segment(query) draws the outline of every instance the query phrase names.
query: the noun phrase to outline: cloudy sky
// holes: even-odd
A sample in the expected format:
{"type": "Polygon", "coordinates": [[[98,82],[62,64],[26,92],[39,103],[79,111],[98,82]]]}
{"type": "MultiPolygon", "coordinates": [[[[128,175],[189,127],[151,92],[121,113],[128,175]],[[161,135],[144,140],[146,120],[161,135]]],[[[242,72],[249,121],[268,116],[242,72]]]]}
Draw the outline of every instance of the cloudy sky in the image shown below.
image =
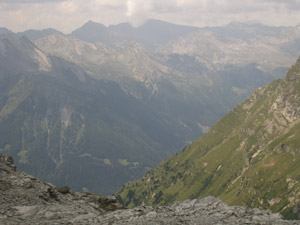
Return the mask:
{"type": "Polygon", "coordinates": [[[31,29],[40,29],[52,27],[61,31],[68,33],[77,28],[89,20],[92,20],[106,25],[115,24],[128,21],[137,26],[141,24],[146,20],[150,18],[158,19],[178,24],[198,26],[208,26],[223,25],[232,21],[249,22],[259,22],[264,24],[277,26],[284,25],[294,26],[300,23],[300,0],[0,0],[0,27],[6,27],[16,32],[31,29]]]}

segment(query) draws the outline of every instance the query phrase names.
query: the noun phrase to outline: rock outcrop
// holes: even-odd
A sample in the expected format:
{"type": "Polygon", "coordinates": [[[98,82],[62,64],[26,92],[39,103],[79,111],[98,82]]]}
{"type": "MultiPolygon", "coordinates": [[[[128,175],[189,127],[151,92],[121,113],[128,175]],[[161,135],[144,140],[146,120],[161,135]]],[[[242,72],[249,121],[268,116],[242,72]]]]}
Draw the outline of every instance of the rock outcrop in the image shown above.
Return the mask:
{"type": "Polygon", "coordinates": [[[14,165],[12,157],[5,154],[0,154],[0,224],[85,224],[94,224],[94,222],[99,222],[98,216],[108,211],[124,208],[116,201],[115,197],[104,197],[97,194],[73,192],[67,187],[56,187],[48,183],[39,180],[22,172],[16,172],[16,166],[14,165]]]}
{"type": "Polygon", "coordinates": [[[142,206],[131,209],[125,209],[118,203],[114,197],[105,197],[89,193],[72,192],[68,187],[57,187],[39,180],[22,172],[17,172],[12,158],[5,154],[0,154],[0,224],[10,225],[19,224],[25,225],[34,224],[50,225],[57,224],[128,224],[216,224],[299,224],[299,221],[284,221],[279,214],[275,214],[257,209],[249,209],[244,207],[234,206],[228,206],[217,199],[212,197],[207,197],[201,200],[189,200],[182,202],[178,202],[171,206],[150,207],[142,206]]]}

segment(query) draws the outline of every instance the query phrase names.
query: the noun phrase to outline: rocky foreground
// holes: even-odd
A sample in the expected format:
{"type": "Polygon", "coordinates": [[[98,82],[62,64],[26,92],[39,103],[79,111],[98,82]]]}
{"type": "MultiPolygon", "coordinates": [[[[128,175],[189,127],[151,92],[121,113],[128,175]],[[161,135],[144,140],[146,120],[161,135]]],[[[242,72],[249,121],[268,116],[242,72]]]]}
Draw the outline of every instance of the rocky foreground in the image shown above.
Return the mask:
{"type": "Polygon", "coordinates": [[[273,214],[269,212],[257,209],[249,209],[245,207],[233,206],[229,206],[217,199],[212,197],[207,197],[201,200],[189,200],[182,202],[178,202],[171,206],[152,207],[144,206],[137,207],[133,209],[126,209],[118,203],[114,197],[105,197],[89,193],[82,193],[70,191],[68,187],[57,187],[39,180],[22,172],[17,172],[12,158],[5,154],[0,154],[0,224],[8,225],[13,224],[66,224],[70,225],[75,224],[134,224],[138,225],[143,224],[201,224],[265,224],[300,224],[300,221],[289,221],[283,220],[280,214],[273,214]]]}

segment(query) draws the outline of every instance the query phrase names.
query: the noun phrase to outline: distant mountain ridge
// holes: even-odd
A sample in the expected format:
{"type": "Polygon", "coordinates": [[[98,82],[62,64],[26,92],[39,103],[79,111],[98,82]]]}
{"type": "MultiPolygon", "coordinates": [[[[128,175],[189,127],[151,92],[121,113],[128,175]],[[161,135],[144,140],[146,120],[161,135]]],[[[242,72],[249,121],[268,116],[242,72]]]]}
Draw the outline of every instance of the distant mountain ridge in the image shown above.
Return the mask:
{"type": "Polygon", "coordinates": [[[111,25],[107,27],[101,24],[90,21],[86,23],[81,27],[71,33],[71,35],[80,39],[86,41],[94,43],[98,41],[109,45],[115,45],[115,43],[120,43],[124,41],[133,40],[138,42],[148,49],[152,49],[160,45],[166,44],[169,40],[175,39],[189,32],[195,31],[199,29],[199,28],[187,26],[177,25],[157,20],[147,20],[144,24],[136,28],[129,23],[123,23],[116,25],[111,25]]]}
{"type": "Polygon", "coordinates": [[[217,197],[230,204],[245,205],[249,207],[258,207],[282,213],[286,218],[299,218],[300,188],[299,178],[300,174],[300,134],[299,130],[300,126],[300,57],[297,61],[289,70],[285,78],[276,80],[252,93],[248,99],[236,107],[211,128],[209,132],[195,141],[181,152],[163,162],[155,169],[146,174],[142,179],[124,186],[116,195],[119,200],[126,205],[133,206],[142,204],[159,205],[171,204],[176,201],[187,199],[200,198],[210,195],[217,197]]]}
{"type": "Polygon", "coordinates": [[[119,46],[123,41],[134,40],[149,51],[161,53],[164,55],[170,55],[174,54],[187,55],[194,57],[198,62],[203,63],[210,68],[221,70],[227,65],[244,66],[252,63],[256,63],[259,69],[272,74],[277,77],[284,76],[283,69],[291,65],[300,53],[299,40],[300,42],[300,28],[296,26],[294,27],[271,27],[256,23],[247,24],[235,22],[231,23],[226,26],[214,27],[205,27],[201,28],[177,25],[151,19],[137,29],[126,23],[107,27],[103,25],[90,21],[72,33],[71,35],[83,40],[93,42],[99,41],[112,46],[119,46]],[[77,36],[75,32],[80,32],[87,37],[81,36],[77,36]],[[89,37],[95,37],[93,41],[89,40],[89,37]],[[93,23],[93,29],[88,27],[93,23]],[[96,28],[101,26],[101,30],[96,28]]]}
{"type": "Polygon", "coordinates": [[[12,32],[6,28],[0,27],[0,34],[4,34],[12,32]]]}
{"type": "Polygon", "coordinates": [[[23,31],[25,32],[18,32],[17,34],[21,36],[23,36],[23,35],[27,37],[31,40],[37,40],[53,34],[58,34],[63,35],[63,33],[57,30],[50,28],[46,29],[40,30],[32,30],[34,29],[23,31]]]}
{"type": "MultiPolygon", "coordinates": [[[[128,23],[124,23],[116,25],[105,26],[99,23],[89,21],[79,28],[75,30],[67,36],[75,37],[81,40],[93,43],[100,42],[111,47],[117,47],[123,43],[121,42],[134,40],[149,51],[153,51],[169,55],[173,54],[188,55],[192,56],[198,61],[207,65],[208,67],[221,70],[227,65],[244,66],[248,64],[255,63],[265,72],[269,72],[279,77],[284,75],[283,69],[291,65],[300,53],[300,27],[273,27],[264,25],[257,23],[245,23],[233,22],[225,26],[215,27],[206,27],[200,28],[173,24],[157,20],[150,19],[139,27],[135,28],[128,23]]],[[[52,29],[47,29],[42,31],[27,31],[19,34],[22,35],[28,33],[28,37],[32,40],[37,40],[37,37],[45,37],[49,34],[59,33],[52,29]]]]}

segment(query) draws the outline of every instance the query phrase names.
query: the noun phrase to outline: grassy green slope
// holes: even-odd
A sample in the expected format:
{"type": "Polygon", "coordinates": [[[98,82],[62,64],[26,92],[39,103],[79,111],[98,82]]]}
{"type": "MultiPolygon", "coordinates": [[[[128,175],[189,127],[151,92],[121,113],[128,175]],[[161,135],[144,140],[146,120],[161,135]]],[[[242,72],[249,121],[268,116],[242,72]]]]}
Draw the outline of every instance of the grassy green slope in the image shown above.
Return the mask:
{"type": "Polygon", "coordinates": [[[127,184],[115,194],[126,206],[133,206],[142,204],[159,205],[170,204],[178,200],[201,198],[208,195],[213,195],[230,204],[245,205],[251,207],[258,207],[271,210],[275,212],[280,212],[288,218],[296,218],[297,205],[300,201],[300,86],[300,58],[297,63],[290,69],[285,79],[273,81],[268,85],[258,89],[244,102],[238,106],[212,127],[208,134],[199,138],[180,153],[161,163],[156,169],[149,172],[141,179],[136,182],[127,184]]]}

